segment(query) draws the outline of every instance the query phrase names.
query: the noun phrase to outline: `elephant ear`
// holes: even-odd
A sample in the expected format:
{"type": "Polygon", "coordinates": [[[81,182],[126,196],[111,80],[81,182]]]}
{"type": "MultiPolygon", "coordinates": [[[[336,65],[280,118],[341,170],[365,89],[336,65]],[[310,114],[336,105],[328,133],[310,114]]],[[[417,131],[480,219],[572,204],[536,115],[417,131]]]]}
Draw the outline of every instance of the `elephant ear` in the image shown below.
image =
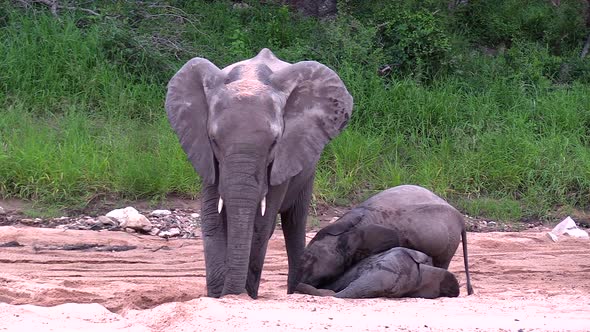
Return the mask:
{"type": "Polygon", "coordinates": [[[353,99],[336,73],[326,66],[314,61],[303,61],[289,66],[274,73],[271,77],[271,84],[286,95],[286,103],[284,109],[284,129],[282,138],[278,142],[270,178],[270,185],[277,185],[296,175],[304,169],[309,169],[315,166],[325,145],[332,139],[337,136],[346,125],[351,115],[353,106],[353,99]]]}
{"type": "Polygon", "coordinates": [[[418,264],[422,264],[426,265],[431,266],[433,265],[432,258],[424,253],[419,251],[406,248],[403,248],[404,253],[411,257],[417,265],[418,264]]]}
{"type": "Polygon", "coordinates": [[[330,224],[322,229],[316,234],[316,238],[320,238],[326,236],[326,235],[337,236],[350,231],[360,223],[363,218],[364,214],[360,211],[353,209],[344,215],[338,220],[334,223],[330,224]]]}
{"type": "Polygon", "coordinates": [[[208,113],[209,107],[208,103],[207,92],[222,82],[222,73],[212,62],[202,58],[193,58],[184,65],[172,78],[168,84],[168,89],[165,106],[170,124],[178,136],[181,145],[188,158],[204,183],[213,184],[216,178],[213,153],[210,145],[207,128],[208,113]]]}

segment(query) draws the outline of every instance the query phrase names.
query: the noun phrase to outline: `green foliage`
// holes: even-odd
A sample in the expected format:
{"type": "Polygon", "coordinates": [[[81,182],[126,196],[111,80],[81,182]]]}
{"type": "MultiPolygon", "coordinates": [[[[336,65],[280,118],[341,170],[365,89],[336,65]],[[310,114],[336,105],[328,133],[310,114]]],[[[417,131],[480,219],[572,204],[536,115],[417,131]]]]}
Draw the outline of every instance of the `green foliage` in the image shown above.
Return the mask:
{"type": "Polygon", "coordinates": [[[287,61],[317,60],[336,70],[355,99],[355,108],[349,127],[326,148],[318,165],[314,198],[327,203],[354,204],[381,190],[404,183],[420,184],[435,191],[469,214],[506,220],[532,216],[544,218],[556,205],[590,209],[590,61],[578,57],[587,29],[582,26],[583,1],[564,1],[556,8],[548,1],[470,1],[449,10],[447,1],[346,1],[340,1],[340,16],[323,22],[301,16],[276,3],[260,4],[252,0],[240,8],[229,1],[163,1],[157,3],[96,1],[99,18],[80,12],[61,11],[57,20],[42,5],[23,11],[0,5],[0,141],[0,196],[25,198],[62,205],[82,205],[105,194],[133,198],[156,198],[171,194],[194,196],[199,192],[199,180],[174,136],[163,111],[166,82],[183,63],[195,56],[208,58],[220,67],[252,56],[265,46],[287,61]],[[387,79],[377,74],[383,64],[396,64],[387,79]]]}
{"type": "Polygon", "coordinates": [[[560,5],[554,5],[552,1],[526,0],[470,0],[467,5],[461,5],[457,8],[455,24],[457,28],[466,32],[473,40],[485,43],[489,46],[496,46],[502,44],[509,46],[516,39],[539,41],[551,45],[552,51],[559,52],[576,47],[587,30],[585,26],[585,13],[587,2],[583,0],[560,1],[560,5]]]}
{"type": "Polygon", "coordinates": [[[398,67],[405,74],[412,73],[419,77],[423,75],[431,76],[442,68],[449,57],[450,45],[449,38],[441,27],[441,22],[431,11],[421,10],[413,12],[407,11],[400,11],[396,6],[388,5],[376,18],[381,27],[379,35],[379,40],[390,63],[398,67]]]}
{"type": "Polygon", "coordinates": [[[473,199],[459,199],[456,203],[458,208],[465,212],[468,215],[475,217],[485,216],[493,220],[506,221],[511,221],[516,220],[522,216],[522,209],[519,203],[515,200],[507,198],[500,199],[482,198],[475,198],[473,199]]]}
{"type": "Polygon", "coordinates": [[[394,67],[396,73],[406,76],[413,76],[418,79],[429,79],[438,72],[448,66],[451,47],[450,36],[445,27],[445,18],[440,10],[443,1],[390,1],[386,2],[373,0],[365,1],[348,0],[341,3],[341,11],[349,13],[363,22],[375,28],[375,34],[373,40],[373,46],[382,49],[384,54],[382,65],[386,64],[394,67]]]}
{"type": "Polygon", "coordinates": [[[0,195],[28,198],[38,201],[72,205],[81,204],[103,194],[116,194],[130,198],[148,197],[173,193],[188,195],[197,195],[199,188],[197,176],[186,158],[168,124],[166,119],[162,118],[151,125],[139,120],[120,121],[88,117],[82,109],[74,109],[62,115],[40,117],[27,112],[23,104],[17,104],[2,112],[0,120],[0,135],[3,145],[0,154],[0,195]]]}

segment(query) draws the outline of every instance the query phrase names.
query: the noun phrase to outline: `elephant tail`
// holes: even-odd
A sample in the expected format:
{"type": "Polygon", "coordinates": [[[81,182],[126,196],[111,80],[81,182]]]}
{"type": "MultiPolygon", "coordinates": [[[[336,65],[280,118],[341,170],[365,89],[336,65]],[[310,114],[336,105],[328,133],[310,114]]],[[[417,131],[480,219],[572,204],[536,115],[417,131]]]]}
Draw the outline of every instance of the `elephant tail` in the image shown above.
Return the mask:
{"type": "Polygon", "coordinates": [[[468,296],[473,294],[473,289],[471,284],[470,277],[468,261],[468,255],[467,246],[466,231],[465,227],[464,227],[461,234],[462,236],[462,240],[463,252],[464,262],[466,277],[466,283],[468,292],[468,296]]]}

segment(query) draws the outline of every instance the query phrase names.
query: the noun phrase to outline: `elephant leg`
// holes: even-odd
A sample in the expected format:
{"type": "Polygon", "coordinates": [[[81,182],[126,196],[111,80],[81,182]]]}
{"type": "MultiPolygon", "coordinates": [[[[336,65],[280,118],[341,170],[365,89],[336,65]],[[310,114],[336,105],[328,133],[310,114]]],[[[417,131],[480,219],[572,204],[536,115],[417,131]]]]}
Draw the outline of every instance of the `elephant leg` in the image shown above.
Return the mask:
{"type": "Polygon", "coordinates": [[[327,289],[318,289],[310,285],[303,283],[299,283],[295,291],[299,293],[304,294],[316,296],[334,296],[335,292],[331,290],[327,289]]]}
{"type": "Polygon", "coordinates": [[[305,237],[306,225],[309,204],[310,204],[313,187],[313,176],[299,194],[293,205],[287,210],[281,213],[281,223],[285,241],[288,259],[288,286],[287,293],[291,294],[295,291],[296,287],[299,283],[299,277],[300,261],[305,247],[306,241],[305,237]]]}
{"type": "MultiPolygon", "coordinates": [[[[407,292],[409,287],[416,282],[408,276],[403,276],[396,272],[391,266],[387,266],[387,270],[381,270],[382,267],[375,266],[371,268],[379,268],[379,270],[371,270],[367,271],[348,284],[344,289],[336,293],[334,297],[343,298],[369,298],[384,297],[397,298],[401,297],[407,292]]],[[[417,273],[415,273],[417,278],[417,273]]]]}
{"type": "Polygon", "coordinates": [[[226,241],[227,224],[223,215],[225,211],[219,214],[217,209],[217,205],[219,198],[216,185],[209,185],[203,188],[202,209],[202,237],[203,237],[206,272],[207,293],[209,297],[220,297],[223,289],[227,267],[225,263],[226,259],[227,239],[226,241]]]}
{"type": "Polygon", "coordinates": [[[273,233],[276,226],[276,217],[287,188],[284,184],[283,186],[271,187],[267,196],[267,207],[265,216],[257,215],[255,221],[252,241],[249,262],[249,269],[246,284],[246,290],[251,298],[257,298],[261,275],[266,254],[269,239],[273,233]]]}
{"type": "Polygon", "coordinates": [[[342,298],[366,298],[379,297],[375,295],[374,286],[362,280],[355,280],[342,290],[336,293],[333,297],[342,298]]]}
{"type": "Polygon", "coordinates": [[[258,217],[254,227],[253,241],[251,248],[248,276],[246,283],[246,290],[251,298],[256,299],[258,295],[258,291],[261,277],[262,270],[267,249],[269,239],[273,232],[274,227],[276,227],[276,218],[277,212],[275,209],[273,216],[274,220],[267,220],[270,218],[260,218],[259,222],[258,217]]]}

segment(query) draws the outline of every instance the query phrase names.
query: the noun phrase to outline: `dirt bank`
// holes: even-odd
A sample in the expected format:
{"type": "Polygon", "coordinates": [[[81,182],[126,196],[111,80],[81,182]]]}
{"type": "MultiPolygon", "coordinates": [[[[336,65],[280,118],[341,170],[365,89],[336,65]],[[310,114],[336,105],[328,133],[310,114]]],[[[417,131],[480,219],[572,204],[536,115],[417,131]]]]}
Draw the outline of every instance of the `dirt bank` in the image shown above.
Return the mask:
{"type": "Polygon", "coordinates": [[[565,238],[554,244],[541,232],[501,233],[469,233],[468,238],[475,295],[466,297],[460,249],[450,267],[460,279],[463,293],[460,298],[431,300],[415,299],[398,299],[345,300],[286,294],[286,278],[287,266],[283,240],[280,229],[273,235],[269,246],[258,300],[252,300],[245,296],[234,296],[218,299],[204,298],[205,290],[202,245],[200,239],[169,239],[119,232],[67,230],[7,226],[0,229],[0,303],[0,331],[24,331],[37,329],[47,331],[225,331],[296,330],[381,331],[385,330],[432,331],[464,330],[495,331],[567,330],[586,331],[590,329],[590,241],[565,238]]]}

